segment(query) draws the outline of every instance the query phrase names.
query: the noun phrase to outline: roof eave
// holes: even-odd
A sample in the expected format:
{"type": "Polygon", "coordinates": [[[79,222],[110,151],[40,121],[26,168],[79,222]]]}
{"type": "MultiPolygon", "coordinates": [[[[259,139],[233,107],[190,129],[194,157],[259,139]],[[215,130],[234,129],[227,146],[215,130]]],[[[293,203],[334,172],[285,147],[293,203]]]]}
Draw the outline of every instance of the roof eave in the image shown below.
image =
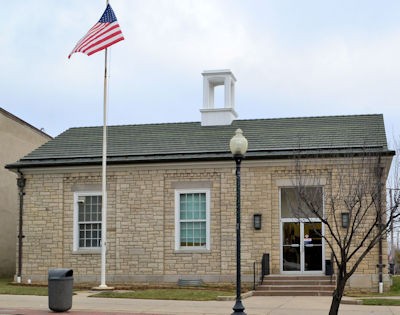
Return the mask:
{"type": "MultiPolygon", "coordinates": [[[[268,151],[249,151],[246,155],[246,160],[270,160],[274,159],[315,158],[349,157],[350,156],[355,157],[368,155],[371,156],[394,156],[396,151],[388,150],[376,150],[376,148],[369,150],[345,150],[341,149],[333,150],[314,150],[268,151]]],[[[201,153],[197,154],[179,154],[157,155],[127,156],[107,157],[107,164],[112,165],[150,163],[192,162],[209,161],[224,161],[232,159],[231,152],[216,152],[205,154],[201,153]]],[[[76,158],[29,160],[21,160],[16,163],[6,165],[5,168],[11,170],[48,167],[91,166],[100,165],[102,161],[101,157],[91,157],[89,158],[76,158]]]]}

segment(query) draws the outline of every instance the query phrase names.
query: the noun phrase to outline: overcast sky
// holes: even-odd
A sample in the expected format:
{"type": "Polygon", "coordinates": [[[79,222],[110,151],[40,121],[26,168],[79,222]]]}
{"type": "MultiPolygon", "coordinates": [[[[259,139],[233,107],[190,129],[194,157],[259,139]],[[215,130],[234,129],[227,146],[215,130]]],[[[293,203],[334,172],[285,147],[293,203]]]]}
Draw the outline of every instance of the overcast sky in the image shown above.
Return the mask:
{"type": "MultiPolygon", "coordinates": [[[[108,119],[108,125],[199,121],[202,102],[202,70],[231,69],[236,77],[236,109],[241,119],[383,113],[389,138],[400,133],[400,1],[396,0],[337,0],[333,1],[309,0],[196,0],[110,0],[126,40],[111,47],[108,119]]],[[[102,125],[104,52],[89,56],[75,53],[68,61],[67,56],[77,42],[99,19],[105,8],[105,0],[14,0],[2,2],[0,14],[0,106],[22,119],[54,136],[71,127],[102,125]]]]}

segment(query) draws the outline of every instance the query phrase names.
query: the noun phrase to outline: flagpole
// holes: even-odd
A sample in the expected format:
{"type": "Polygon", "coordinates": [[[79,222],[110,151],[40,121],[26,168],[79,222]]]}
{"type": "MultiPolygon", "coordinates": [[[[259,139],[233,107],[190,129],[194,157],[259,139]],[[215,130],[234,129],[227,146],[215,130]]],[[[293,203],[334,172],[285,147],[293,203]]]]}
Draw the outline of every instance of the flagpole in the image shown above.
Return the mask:
{"type": "Polygon", "coordinates": [[[101,284],[94,289],[113,289],[106,285],[106,263],[107,241],[107,182],[106,178],[107,158],[107,104],[108,82],[108,72],[107,68],[108,64],[108,52],[107,47],[125,39],[124,38],[116,17],[110,5],[108,0],[106,0],[106,9],[100,19],[76,45],[68,56],[69,59],[72,54],[79,52],[85,53],[89,56],[102,50],[105,49],[104,84],[103,119],[102,159],[102,180],[102,190],[101,194],[102,198],[101,223],[101,238],[100,242],[101,256],[101,284]]]}
{"type": "MultiPolygon", "coordinates": [[[[106,263],[107,241],[107,182],[106,178],[107,158],[107,89],[108,85],[107,76],[108,49],[106,47],[105,52],[104,80],[103,103],[103,132],[102,155],[102,225],[101,232],[102,230],[101,242],[101,283],[99,287],[101,289],[107,289],[108,287],[106,283],[106,263]]],[[[110,2],[106,0],[106,6],[110,2]]]]}
{"type": "Polygon", "coordinates": [[[106,261],[107,239],[107,183],[106,179],[107,157],[107,54],[108,50],[106,47],[105,52],[105,60],[104,83],[104,88],[103,111],[103,127],[102,160],[102,220],[101,253],[101,281],[100,288],[107,288],[106,281],[106,261]]]}

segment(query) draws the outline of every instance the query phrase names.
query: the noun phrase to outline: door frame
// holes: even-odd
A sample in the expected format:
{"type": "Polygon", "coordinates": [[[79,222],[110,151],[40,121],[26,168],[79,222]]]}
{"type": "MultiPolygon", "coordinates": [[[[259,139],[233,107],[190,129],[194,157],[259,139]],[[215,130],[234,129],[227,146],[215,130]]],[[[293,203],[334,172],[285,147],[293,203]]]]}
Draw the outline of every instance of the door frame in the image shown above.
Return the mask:
{"type": "Polygon", "coordinates": [[[321,258],[322,270],[314,271],[305,271],[304,268],[305,261],[304,260],[305,256],[304,243],[304,223],[311,223],[315,222],[317,223],[321,223],[321,229],[322,235],[325,235],[324,230],[324,225],[320,219],[314,218],[281,218],[280,221],[280,273],[283,274],[308,275],[318,275],[325,274],[325,241],[322,236],[321,253],[321,258]],[[291,223],[289,222],[295,223],[299,223],[300,225],[300,271],[284,271],[283,268],[283,224],[286,223],[291,223]]]}

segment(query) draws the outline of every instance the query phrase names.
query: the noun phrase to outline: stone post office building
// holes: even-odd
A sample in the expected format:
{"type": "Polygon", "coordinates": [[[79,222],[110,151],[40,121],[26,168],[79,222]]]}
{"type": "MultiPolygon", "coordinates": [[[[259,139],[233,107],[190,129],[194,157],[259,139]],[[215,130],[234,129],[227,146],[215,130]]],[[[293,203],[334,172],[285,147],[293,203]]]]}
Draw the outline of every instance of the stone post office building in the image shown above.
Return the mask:
{"type": "MultiPolygon", "coordinates": [[[[324,241],[312,231],[319,224],[320,233],[324,233],[323,224],[314,219],[313,229],[303,220],[290,216],[281,197],[291,191],[295,176],[294,167],[296,153],[307,163],[307,170],[321,175],[319,186],[322,195],[328,185],[339,185],[331,175],[344,161],[343,156],[366,151],[382,156],[385,180],[394,153],[388,149],[382,115],[364,115],[271,119],[237,120],[234,108],[234,86],[236,79],[230,71],[205,71],[204,76],[204,103],[201,122],[112,126],[108,128],[107,181],[108,200],[107,225],[107,251],[106,270],[108,283],[165,282],[176,282],[180,279],[198,279],[207,282],[234,282],[236,269],[235,224],[236,205],[235,164],[229,149],[229,142],[237,128],[241,128],[250,145],[242,166],[242,271],[244,280],[250,281],[253,276],[253,261],[259,262],[264,253],[269,253],[271,274],[320,275],[325,274],[325,260],[330,259],[330,252],[324,241]],[[225,103],[223,108],[215,108],[213,92],[217,85],[225,85],[225,103]],[[315,244],[312,251],[304,250],[305,239],[314,238],[315,244]],[[294,235],[297,243],[289,248],[284,240],[294,235]],[[254,227],[254,215],[261,215],[261,227],[254,227]]],[[[74,269],[74,281],[99,283],[101,254],[101,178],[102,126],[70,129],[8,167],[25,178],[24,215],[23,279],[46,281],[49,267],[65,267],[74,269]]],[[[353,286],[375,287],[377,280],[378,251],[374,248],[360,266],[353,278],[353,286]]],[[[325,204],[323,211],[330,211],[325,204]]]]}

